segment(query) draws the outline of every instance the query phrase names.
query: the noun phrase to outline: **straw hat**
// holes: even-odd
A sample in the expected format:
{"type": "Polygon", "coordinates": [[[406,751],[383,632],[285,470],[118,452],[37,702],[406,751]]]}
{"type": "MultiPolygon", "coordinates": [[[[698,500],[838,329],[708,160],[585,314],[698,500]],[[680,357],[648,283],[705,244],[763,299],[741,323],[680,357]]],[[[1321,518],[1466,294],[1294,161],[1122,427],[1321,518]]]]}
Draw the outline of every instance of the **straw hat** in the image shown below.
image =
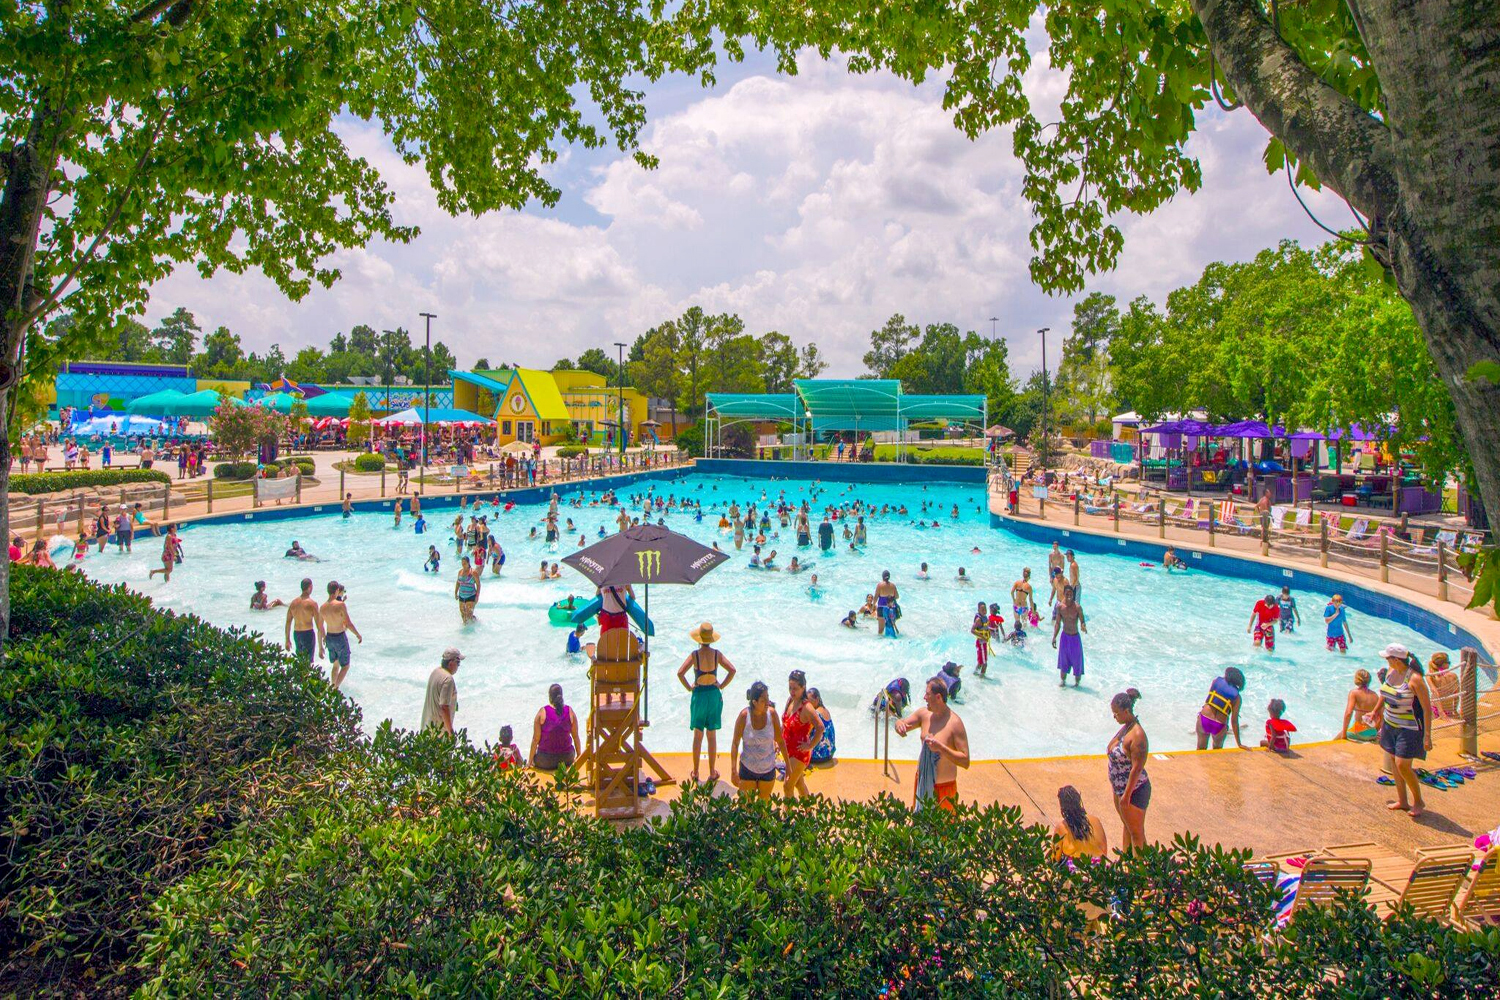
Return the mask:
{"type": "Polygon", "coordinates": [[[715,631],[711,623],[705,621],[695,628],[690,630],[689,634],[695,641],[701,644],[709,644],[719,640],[720,634],[715,631]]]}

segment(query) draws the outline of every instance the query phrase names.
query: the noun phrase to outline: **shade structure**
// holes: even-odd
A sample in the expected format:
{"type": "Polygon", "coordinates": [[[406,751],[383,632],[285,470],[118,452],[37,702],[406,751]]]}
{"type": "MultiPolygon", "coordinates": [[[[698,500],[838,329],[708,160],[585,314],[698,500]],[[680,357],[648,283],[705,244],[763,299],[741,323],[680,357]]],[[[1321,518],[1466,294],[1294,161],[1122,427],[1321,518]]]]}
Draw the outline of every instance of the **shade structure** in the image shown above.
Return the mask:
{"type": "Polygon", "coordinates": [[[925,420],[944,420],[966,422],[975,422],[983,420],[986,414],[986,396],[977,394],[904,394],[899,397],[898,412],[901,418],[908,421],[925,420]]]}
{"type": "MultiPolygon", "coordinates": [[[[693,585],[709,572],[729,559],[728,554],[702,545],[696,541],[660,525],[643,524],[629,527],[561,560],[583,575],[598,587],[644,584],[644,610],[648,625],[650,612],[650,584],[655,583],[693,585]]],[[[650,629],[646,629],[646,655],[649,663],[650,629]]]]}
{"type": "Polygon", "coordinates": [[[481,425],[490,425],[494,421],[467,410],[439,407],[429,408],[409,408],[374,421],[377,426],[420,426],[424,421],[424,416],[430,424],[448,423],[473,423],[481,425]]]}
{"type": "Polygon", "coordinates": [[[251,402],[255,405],[283,414],[290,414],[294,405],[299,398],[292,393],[272,392],[264,395],[251,402]]]}
{"type": "Polygon", "coordinates": [[[804,407],[797,393],[728,393],[716,392],[707,394],[708,404],[714,408],[722,419],[776,420],[795,420],[803,414],[804,407]]]}
{"type": "Polygon", "coordinates": [[[1265,422],[1256,420],[1243,420],[1214,426],[1207,431],[1208,435],[1218,437],[1248,439],[1261,439],[1273,437],[1271,429],[1265,422]]]}
{"type": "Polygon", "coordinates": [[[819,433],[840,430],[871,431],[898,430],[901,423],[901,385],[899,380],[889,379],[827,380],[819,379],[797,379],[794,384],[808,411],[813,415],[814,432],[819,433]]]}
{"type": "Polygon", "coordinates": [[[212,415],[226,398],[232,402],[239,403],[232,397],[222,397],[216,390],[206,389],[183,396],[180,400],[170,403],[164,412],[171,415],[206,417],[212,415]]]}
{"type": "Polygon", "coordinates": [[[126,411],[131,414],[152,414],[169,412],[164,407],[180,399],[187,395],[177,390],[169,389],[160,391],[139,397],[127,405],[126,411]]]}
{"type": "Polygon", "coordinates": [[[1011,429],[1002,425],[993,425],[986,430],[985,435],[987,438],[998,439],[1004,439],[1013,437],[1015,432],[1011,429]]]}
{"type": "Polygon", "coordinates": [[[336,393],[325,393],[306,400],[308,415],[316,417],[348,417],[352,402],[352,398],[336,393]]]}
{"type": "Polygon", "coordinates": [[[509,442],[499,449],[501,453],[508,454],[526,454],[532,451],[532,446],[524,442],[518,440],[509,442]]]}

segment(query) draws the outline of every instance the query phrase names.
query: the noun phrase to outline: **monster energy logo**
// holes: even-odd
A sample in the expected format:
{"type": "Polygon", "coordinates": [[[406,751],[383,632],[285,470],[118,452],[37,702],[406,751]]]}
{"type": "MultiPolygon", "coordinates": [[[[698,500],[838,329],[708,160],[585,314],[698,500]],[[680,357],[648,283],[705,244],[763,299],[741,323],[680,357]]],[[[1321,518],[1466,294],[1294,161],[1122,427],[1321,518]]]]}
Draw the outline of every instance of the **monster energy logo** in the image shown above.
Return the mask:
{"type": "Polygon", "coordinates": [[[661,552],[657,550],[643,550],[637,552],[638,570],[642,578],[647,580],[660,573],[661,561],[661,552]]]}

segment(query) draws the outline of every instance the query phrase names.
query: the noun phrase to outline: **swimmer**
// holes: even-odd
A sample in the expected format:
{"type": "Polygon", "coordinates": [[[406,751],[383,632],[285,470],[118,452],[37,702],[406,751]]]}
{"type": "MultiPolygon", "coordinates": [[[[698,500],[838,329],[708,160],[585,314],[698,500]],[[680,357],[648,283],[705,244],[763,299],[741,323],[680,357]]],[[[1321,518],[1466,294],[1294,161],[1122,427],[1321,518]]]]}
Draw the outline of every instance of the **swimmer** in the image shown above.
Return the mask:
{"type": "Polygon", "coordinates": [[[250,610],[265,611],[275,607],[284,606],[285,602],[278,598],[273,600],[268,598],[265,581],[255,581],[254,586],[254,591],[250,600],[250,610]]]}
{"type": "Polygon", "coordinates": [[[435,573],[439,572],[441,556],[437,547],[430,545],[427,559],[423,567],[424,572],[430,572],[435,573]]]}
{"type": "Polygon", "coordinates": [[[753,551],[749,563],[750,568],[761,568],[761,564],[760,545],[753,545],[753,551]]]}
{"type": "Polygon", "coordinates": [[[1035,612],[1034,596],[1030,579],[1031,571],[1028,567],[1023,569],[1022,578],[1014,583],[1011,589],[1013,609],[1018,622],[1023,615],[1035,612]]]}
{"type": "Polygon", "coordinates": [[[549,575],[549,579],[561,579],[560,564],[555,562],[552,563],[549,575]]]}
{"type": "Polygon", "coordinates": [[[822,590],[818,582],[818,577],[816,573],[812,573],[810,579],[808,590],[809,596],[815,599],[821,595],[822,590]]]}
{"type": "Polygon", "coordinates": [[[957,573],[956,582],[962,585],[972,585],[973,582],[972,578],[968,577],[964,567],[960,566],[957,573]]]}
{"type": "Polygon", "coordinates": [[[774,561],[777,555],[777,550],[771,550],[770,554],[765,556],[762,562],[762,568],[766,570],[778,570],[779,568],[774,565],[774,561]]]}
{"type": "Polygon", "coordinates": [[[346,519],[350,518],[352,513],[352,493],[346,493],[341,506],[342,512],[342,517],[346,519]]]}
{"type": "Polygon", "coordinates": [[[976,546],[971,549],[971,554],[976,555],[982,554],[980,548],[976,546]]]}
{"type": "Polygon", "coordinates": [[[298,541],[293,540],[290,548],[284,553],[284,558],[294,558],[302,561],[319,562],[321,560],[302,549],[298,541]]]}
{"type": "Polygon", "coordinates": [[[787,573],[801,573],[805,567],[800,563],[798,558],[794,554],[787,568],[787,573]]]}
{"type": "Polygon", "coordinates": [[[841,626],[851,629],[858,629],[857,613],[852,608],[840,622],[841,626]]]}
{"type": "Polygon", "coordinates": [[[402,497],[397,497],[393,504],[394,520],[394,528],[399,529],[401,523],[404,500],[402,497]]]}
{"type": "Polygon", "coordinates": [[[545,560],[540,561],[539,580],[545,581],[549,578],[548,567],[548,562],[545,560]]]}
{"type": "Polygon", "coordinates": [[[1175,569],[1187,569],[1186,563],[1176,555],[1174,547],[1168,546],[1164,553],[1162,561],[1162,566],[1169,572],[1175,569]]]}
{"type": "Polygon", "coordinates": [[[917,580],[926,580],[930,579],[928,564],[926,562],[922,562],[916,575],[917,580]]]}
{"type": "MultiPolygon", "coordinates": [[[[424,516],[419,512],[414,512],[414,517],[413,526],[415,534],[424,534],[426,529],[426,521],[424,516]]],[[[413,496],[413,506],[416,507],[416,498],[413,496]]]]}
{"type": "Polygon", "coordinates": [[[860,611],[861,617],[874,617],[876,614],[876,596],[872,593],[867,595],[866,599],[860,611]]]}
{"type": "Polygon", "coordinates": [[[569,635],[565,651],[567,655],[582,654],[582,640],[586,630],[586,625],[579,623],[569,635]]]}
{"type": "Polygon", "coordinates": [[[985,676],[987,671],[987,665],[991,647],[990,642],[992,634],[989,625],[989,619],[985,604],[981,600],[978,604],[971,628],[971,632],[975,637],[976,659],[976,672],[978,676],[985,676]]]}
{"type": "Polygon", "coordinates": [[[320,657],[326,651],[330,667],[330,681],[336,690],[340,687],[349,670],[351,655],[346,632],[353,632],[358,642],[362,645],[362,636],[350,617],[347,608],[347,591],[336,581],[330,581],[327,586],[328,598],[319,609],[323,626],[323,643],[320,649],[320,657]]]}

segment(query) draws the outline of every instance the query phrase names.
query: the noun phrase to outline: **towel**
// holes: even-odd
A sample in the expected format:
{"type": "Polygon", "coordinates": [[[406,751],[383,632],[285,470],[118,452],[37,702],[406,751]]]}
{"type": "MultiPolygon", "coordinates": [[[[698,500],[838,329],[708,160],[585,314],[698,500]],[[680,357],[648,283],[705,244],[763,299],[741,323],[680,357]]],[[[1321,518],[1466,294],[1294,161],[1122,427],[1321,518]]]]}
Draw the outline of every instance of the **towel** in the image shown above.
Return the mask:
{"type": "Polygon", "coordinates": [[[918,758],[917,767],[914,811],[921,811],[935,796],[936,770],[939,754],[924,744],[918,758]]]}

